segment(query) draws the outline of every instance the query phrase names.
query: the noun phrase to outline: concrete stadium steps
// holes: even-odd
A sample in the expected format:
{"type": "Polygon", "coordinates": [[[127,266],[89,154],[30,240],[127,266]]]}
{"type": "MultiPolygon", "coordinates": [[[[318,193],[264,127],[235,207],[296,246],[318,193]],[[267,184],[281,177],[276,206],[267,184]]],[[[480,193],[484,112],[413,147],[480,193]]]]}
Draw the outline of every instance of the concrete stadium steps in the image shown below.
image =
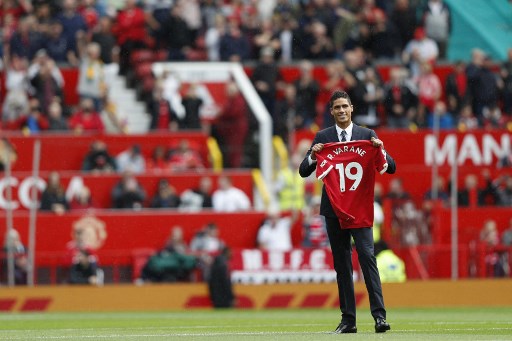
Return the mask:
{"type": "Polygon", "coordinates": [[[137,100],[136,91],[127,87],[126,84],[126,80],[124,76],[116,75],[110,79],[110,98],[115,104],[117,108],[117,114],[120,121],[126,121],[128,133],[144,133],[148,131],[150,122],[150,117],[146,110],[145,104],[137,100]]]}
{"type": "Polygon", "coordinates": [[[496,0],[487,1],[481,0],[466,1],[456,0],[445,0],[452,12],[452,34],[448,54],[449,61],[462,60],[469,60],[472,48],[479,48],[483,50],[495,60],[505,60],[507,49],[512,47],[512,4],[506,1],[496,0]]]}

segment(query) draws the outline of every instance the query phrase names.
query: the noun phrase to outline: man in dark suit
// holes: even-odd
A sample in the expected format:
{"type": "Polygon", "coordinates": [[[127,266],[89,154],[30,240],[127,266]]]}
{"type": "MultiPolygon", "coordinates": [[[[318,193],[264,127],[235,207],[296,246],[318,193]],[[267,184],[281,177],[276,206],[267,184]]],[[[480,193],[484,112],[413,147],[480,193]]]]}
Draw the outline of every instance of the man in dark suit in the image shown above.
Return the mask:
{"type": "MultiPolygon", "coordinates": [[[[342,318],[340,323],[334,332],[339,334],[344,333],[356,333],[356,304],[354,291],[353,276],[351,236],[354,240],[369,297],[371,312],[375,322],[375,331],[379,333],[390,330],[390,326],[386,321],[386,312],[384,304],[380,279],[374,254],[372,227],[354,228],[342,228],[324,187],[322,193],[320,214],[325,216],[328,235],[331,246],[335,270],[337,274],[337,280],[342,318]]],[[[376,134],[373,130],[361,127],[352,123],[353,106],[347,93],[343,91],[335,91],[330,98],[330,111],[335,121],[335,125],[320,131],[316,135],[310,148],[300,166],[299,172],[302,177],[307,177],[316,170],[316,154],[322,150],[325,143],[361,140],[370,140],[376,148],[383,146],[383,142],[377,138],[376,134]]],[[[387,173],[393,174],[396,169],[395,160],[386,152],[386,159],[388,164],[387,173]]],[[[373,201],[373,197],[368,199],[373,201]]]]}

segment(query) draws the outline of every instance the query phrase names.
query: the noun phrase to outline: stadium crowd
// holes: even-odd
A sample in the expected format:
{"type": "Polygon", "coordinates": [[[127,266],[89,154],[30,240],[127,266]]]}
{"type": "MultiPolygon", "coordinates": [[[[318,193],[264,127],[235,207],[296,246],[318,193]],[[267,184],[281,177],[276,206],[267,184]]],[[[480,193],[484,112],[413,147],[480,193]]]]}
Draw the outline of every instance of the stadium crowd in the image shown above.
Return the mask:
{"type": "MultiPolygon", "coordinates": [[[[227,103],[212,121],[203,117],[204,101],[198,94],[197,85],[182,87],[170,73],[155,79],[151,72],[142,79],[134,71],[137,61],[133,58],[138,51],[152,51],[151,61],[238,61],[249,67],[251,80],[273,119],[274,133],[289,141],[289,133],[299,129],[315,129],[333,124],[325,104],[331,91],[341,87],[348,92],[356,109],[355,122],[373,128],[407,129],[430,128],[439,122],[440,128],[461,130],[502,128],[512,123],[512,48],[505,61],[494,61],[482,50],[474,49],[466,61],[457,62],[443,84],[435,72],[436,66],[446,61],[451,29],[450,9],[442,0],[125,0],[3,0],[0,9],[2,63],[5,85],[2,89],[2,129],[23,131],[28,134],[50,131],[126,133],[126,123],[119,119],[109,95],[109,81],[118,73],[125,76],[130,86],[153,79],[144,99],[152,117],[148,130],[204,130],[217,137],[226,156],[225,165],[234,168],[248,166],[239,148],[251,134],[251,116],[234,82],[226,86],[227,103]],[[60,68],[77,68],[79,103],[75,106],[65,105],[65,81],[60,68]],[[282,65],[295,65],[299,71],[298,79],[284,81],[282,65]],[[388,81],[379,72],[379,65],[391,65],[388,81]],[[317,68],[325,69],[326,78],[317,78],[317,68]]],[[[251,202],[232,186],[226,176],[219,183],[219,195],[234,200],[218,200],[207,178],[197,187],[178,194],[167,180],[162,179],[151,196],[137,182],[137,174],[162,170],[197,170],[208,166],[183,142],[177,150],[167,151],[165,146],[157,147],[150,159],[141,158],[140,146],[134,146],[117,156],[109,155],[105,144],[98,140],[84,157],[83,172],[119,172],[123,177],[112,190],[112,208],[138,209],[143,207],[189,209],[213,208],[222,211],[244,210],[251,208],[251,202]]],[[[385,198],[393,201],[393,227],[400,236],[396,242],[405,246],[428,244],[431,238],[429,214],[432,209],[429,194],[420,202],[411,199],[397,178],[388,191],[375,199],[378,204],[385,198]]],[[[512,205],[512,177],[503,176],[493,179],[482,173],[487,187],[477,188],[475,175],[466,179],[466,187],[458,193],[460,206],[512,205]]],[[[94,198],[86,186],[71,200],[66,198],[57,172],[52,172],[40,208],[60,214],[68,210],[94,207],[94,198]]],[[[306,215],[304,245],[327,245],[320,218],[314,207],[306,215]]],[[[297,184],[288,174],[282,174],[280,193],[295,191],[304,194],[306,183],[297,184]]],[[[448,184],[441,182],[437,197],[448,202],[448,184]]],[[[500,162],[500,167],[511,167],[510,156],[500,162]]],[[[483,231],[482,240],[487,241],[489,233],[483,231]]],[[[174,245],[166,251],[180,249],[174,245]]],[[[508,231],[503,240],[510,240],[508,231]]]]}

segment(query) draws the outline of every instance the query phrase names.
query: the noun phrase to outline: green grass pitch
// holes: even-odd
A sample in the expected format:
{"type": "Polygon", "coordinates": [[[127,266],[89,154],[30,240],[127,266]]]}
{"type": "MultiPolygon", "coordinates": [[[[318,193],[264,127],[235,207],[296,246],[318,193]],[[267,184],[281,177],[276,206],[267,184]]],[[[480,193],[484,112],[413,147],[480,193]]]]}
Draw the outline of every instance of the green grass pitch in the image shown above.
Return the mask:
{"type": "Polygon", "coordinates": [[[241,310],[169,312],[109,313],[14,313],[0,314],[0,340],[174,340],[295,340],[331,340],[335,339],[370,340],[512,340],[512,308],[489,308],[389,309],[388,318],[393,330],[384,334],[374,334],[373,321],[368,310],[358,310],[358,334],[344,335],[335,335],[330,333],[339,321],[339,313],[335,310],[241,310]]]}

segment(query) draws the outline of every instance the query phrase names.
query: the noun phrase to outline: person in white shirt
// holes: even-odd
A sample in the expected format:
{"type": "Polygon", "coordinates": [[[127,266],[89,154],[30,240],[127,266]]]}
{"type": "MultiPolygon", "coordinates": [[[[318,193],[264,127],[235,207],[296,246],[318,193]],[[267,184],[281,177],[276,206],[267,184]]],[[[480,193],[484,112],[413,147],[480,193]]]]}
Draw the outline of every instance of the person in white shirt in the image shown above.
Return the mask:
{"type": "Polygon", "coordinates": [[[258,231],[257,242],[259,248],[270,251],[288,251],[292,249],[293,245],[292,246],[291,231],[296,220],[298,215],[297,211],[292,211],[292,215],[283,217],[279,211],[271,209],[268,213],[265,221],[258,231]]]}
{"type": "Polygon", "coordinates": [[[146,167],[144,158],[141,154],[140,147],[139,145],[132,145],[129,149],[122,152],[116,157],[116,161],[119,172],[124,172],[129,171],[135,174],[139,174],[144,173],[146,167]]]}
{"type": "Polygon", "coordinates": [[[251,205],[250,199],[248,197],[243,191],[233,186],[231,179],[227,176],[223,175],[218,178],[218,189],[214,191],[212,198],[212,202],[214,211],[227,212],[231,212],[242,211],[250,209],[251,205]]]}

